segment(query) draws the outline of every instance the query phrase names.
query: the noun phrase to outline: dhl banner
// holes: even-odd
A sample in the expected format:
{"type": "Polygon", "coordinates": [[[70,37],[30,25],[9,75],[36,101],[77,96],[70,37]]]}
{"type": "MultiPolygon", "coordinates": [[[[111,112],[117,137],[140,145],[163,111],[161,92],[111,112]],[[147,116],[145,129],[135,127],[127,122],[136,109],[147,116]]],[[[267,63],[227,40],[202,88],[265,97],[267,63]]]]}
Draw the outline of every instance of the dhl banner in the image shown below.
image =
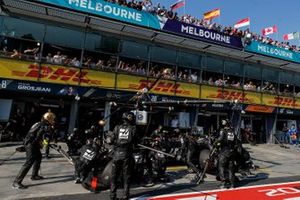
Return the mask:
{"type": "Polygon", "coordinates": [[[261,93],[254,92],[244,91],[244,103],[249,104],[261,104],[261,93]]]}
{"type": "MultiPolygon", "coordinates": [[[[179,96],[190,97],[199,98],[199,86],[191,84],[183,83],[176,83],[175,81],[163,80],[159,80],[152,88],[150,91],[151,93],[167,95],[175,95],[179,96]]],[[[150,87],[155,81],[155,79],[148,79],[145,77],[132,76],[128,75],[119,74],[117,77],[117,89],[122,90],[137,91],[142,89],[146,87],[150,87]]]]}
{"type": "Polygon", "coordinates": [[[221,99],[223,98],[222,93],[222,88],[214,87],[210,86],[206,86],[202,85],[201,88],[201,99],[221,99]]]}
{"type": "Polygon", "coordinates": [[[195,98],[199,98],[200,96],[200,86],[195,84],[189,83],[184,83],[180,82],[179,84],[178,82],[176,83],[177,85],[175,86],[179,88],[177,89],[175,95],[176,93],[176,96],[186,97],[195,98]]]}
{"type": "Polygon", "coordinates": [[[114,73],[101,72],[92,70],[84,70],[80,71],[80,69],[76,68],[60,66],[50,65],[41,65],[41,69],[37,63],[35,63],[10,59],[0,59],[0,77],[12,79],[32,81],[38,81],[39,77],[41,82],[54,83],[72,85],[79,85],[79,81],[81,86],[92,86],[99,87],[114,88],[114,73]]]}
{"type": "Polygon", "coordinates": [[[204,99],[215,99],[234,100],[238,100],[243,103],[252,104],[261,104],[260,93],[250,92],[247,91],[247,92],[241,90],[225,89],[220,88],[211,86],[201,86],[201,98],[204,99]]]}
{"type": "Polygon", "coordinates": [[[38,64],[37,64],[33,62],[27,62],[10,59],[0,59],[0,77],[5,78],[15,79],[20,80],[37,81],[38,77],[36,76],[32,76],[28,73],[32,70],[30,69],[38,68],[38,64]]]}
{"type": "Polygon", "coordinates": [[[296,99],[292,97],[277,96],[275,95],[263,94],[262,97],[262,104],[270,106],[278,107],[289,108],[300,108],[300,103],[299,99],[296,99]]]}
{"type": "Polygon", "coordinates": [[[295,103],[295,109],[300,109],[300,98],[295,98],[296,102],[295,103]]]}
{"type": "Polygon", "coordinates": [[[143,80],[141,77],[136,76],[132,76],[128,75],[118,74],[117,77],[117,83],[116,88],[119,90],[136,91],[137,91],[143,88],[147,82],[147,79],[145,78],[144,82],[141,82],[145,84],[144,85],[141,85],[140,81],[143,80]]]}
{"type": "Polygon", "coordinates": [[[103,72],[91,70],[82,70],[81,72],[81,76],[86,78],[83,79],[82,77],[80,86],[98,86],[110,89],[114,89],[115,83],[115,73],[103,72]]]}

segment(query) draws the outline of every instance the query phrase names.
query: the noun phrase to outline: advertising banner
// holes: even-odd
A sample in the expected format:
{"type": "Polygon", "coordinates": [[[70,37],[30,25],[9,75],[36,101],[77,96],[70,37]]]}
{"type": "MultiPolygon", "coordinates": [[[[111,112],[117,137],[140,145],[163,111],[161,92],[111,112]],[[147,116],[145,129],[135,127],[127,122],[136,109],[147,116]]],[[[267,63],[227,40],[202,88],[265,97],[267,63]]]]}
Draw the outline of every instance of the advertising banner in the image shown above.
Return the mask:
{"type": "MultiPolygon", "coordinates": [[[[150,93],[166,95],[175,95],[185,97],[193,97],[197,98],[199,97],[199,93],[198,86],[181,83],[176,83],[175,81],[163,80],[159,80],[150,91],[150,93]]],[[[134,76],[119,74],[117,77],[117,89],[123,90],[136,91],[141,90],[144,88],[149,87],[154,83],[156,79],[148,79],[145,77],[134,76]]]]}
{"type": "Polygon", "coordinates": [[[206,29],[203,27],[198,26],[177,21],[178,20],[167,20],[167,21],[163,27],[163,31],[164,30],[182,35],[198,40],[207,42],[214,43],[225,46],[241,49],[243,48],[242,42],[241,38],[232,36],[226,35],[217,31],[206,29]]]}
{"type": "Polygon", "coordinates": [[[263,94],[262,99],[262,103],[266,105],[279,107],[286,108],[300,108],[300,101],[292,97],[288,97],[278,96],[273,95],[263,94]]]}
{"type": "Polygon", "coordinates": [[[243,90],[224,89],[216,87],[210,86],[201,86],[201,98],[206,99],[212,99],[231,100],[237,100],[242,103],[260,103],[260,98],[254,97],[254,94],[246,92],[241,91],[243,90]]]}
{"type": "Polygon", "coordinates": [[[248,105],[245,110],[245,111],[249,112],[253,112],[268,113],[273,113],[275,109],[275,107],[266,106],[260,105],[248,105]]]}
{"type": "Polygon", "coordinates": [[[256,92],[244,91],[245,98],[244,103],[249,104],[261,104],[261,93],[256,92]]]}
{"type": "Polygon", "coordinates": [[[39,0],[39,1],[71,9],[79,11],[93,14],[104,17],[111,18],[117,20],[152,28],[160,29],[160,26],[158,17],[147,12],[142,12],[135,9],[129,8],[125,6],[121,6],[116,3],[112,3],[102,0],[39,0]]]}
{"type": "Polygon", "coordinates": [[[0,77],[5,78],[15,79],[22,80],[37,81],[38,76],[33,77],[31,76],[27,76],[27,75],[30,70],[35,68],[39,66],[35,63],[31,62],[20,61],[12,59],[0,59],[0,77]]]}
{"type": "Polygon", "coordinates": [[[186,97],[195,98],[199,98],[200,96],[200,85],[198,85],[190,83],[177,82],[176,85],[177,90],[176,91],[175,95],[177,96],[186,97]]]}
{"type": "Polygon", "coordinates": [[[74,96],[84,94],[87,90],[88,92],[88,88],[77,87],[73,86],[63,85],[57,84],[53,84],[38,82],[25,81],[17,80],[4,79],[0,79],[0,90],[8,90],[13,91],[24,92],[29,93],[27,92],[37,93],[48,94],[57,95],[61,95],[74,96]]]}
{"type": "Polygon", "coordinates": [[[80,85],[83,86],[93,86],[98,87],[96,86],[104,87],[107,89],[114,89],[115,83],[115,73],[104,72],[92,70],[88,70],[84,69],[81,72],[81,77],[86,77],[83,79],[81,79],[81,81],[80,85]]]}
{"type": "Polygon", "coordinates": [[[300,63],[300,53],[298,53],[288,50],[283,49],[285,48],[280,48],[275,46],[261,43],[256,41],[252,41],[250,45],[246,45],[245,48],[246,51],[252,52],[281,59],[295,62],[300,63]]]}
{"type": "Polygon", "coordinates": [[[222,88],[215,87],[211,86],[207,86],[203,85],[201,87],[201,99],[222,99],[223,97],[222,92],[222,88]]]}

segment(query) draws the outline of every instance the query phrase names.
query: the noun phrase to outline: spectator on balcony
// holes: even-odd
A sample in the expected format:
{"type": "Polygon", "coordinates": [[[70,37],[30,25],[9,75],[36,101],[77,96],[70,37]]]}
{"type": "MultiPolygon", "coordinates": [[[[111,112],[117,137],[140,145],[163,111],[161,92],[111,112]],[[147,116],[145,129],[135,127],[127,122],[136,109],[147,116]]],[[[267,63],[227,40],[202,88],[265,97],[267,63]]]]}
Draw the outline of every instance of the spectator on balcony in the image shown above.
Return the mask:
{"type": "Polygon", "coordinates": [[[69,64],[72,66],[79,67],[80,65],[80,61],[76,58],[78,57],[74,57],[70,62],[69,64]]]}
{"type": "Polygon", "coordinates": [[[196,82],[198,81],[198,77],[197,72],[195,72],[191,74],[190,77],[191,82],[195,83],[196,82]]]}
{"type": "Polygon", "coordinates": [[[21,54],[18,50],[14,49],[13,48],[13,52],[11,56],[9,57],[14,58],[19,58],[20,59],[21,58],[21,54]]]}
{"type": "Polygon", "coordinates": [[[99,59],[95,66],[96,68],[96,69],[100,70],[104,69],[104,60],[99,59]]]}
{"type": "Polygon", "coordinates": [[[53,56],[53,63],[56,64],[62,64],[63,62],[63,56],[62,56],[60,51],[59,50],[56,54],[56,55],[53,56]]]}
{"type": "Polygon", "coordinates": [[[49,63],[53,63],[53,58],[51,53],[48,53],[46,57],[46,62],[49,63]]]}

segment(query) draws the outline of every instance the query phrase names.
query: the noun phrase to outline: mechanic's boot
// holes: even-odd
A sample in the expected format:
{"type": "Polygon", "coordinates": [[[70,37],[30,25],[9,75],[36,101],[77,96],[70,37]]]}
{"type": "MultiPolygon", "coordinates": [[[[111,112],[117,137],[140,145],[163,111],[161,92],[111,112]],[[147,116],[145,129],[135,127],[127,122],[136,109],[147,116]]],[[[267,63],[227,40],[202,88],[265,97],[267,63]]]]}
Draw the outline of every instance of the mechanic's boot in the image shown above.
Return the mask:
{"type": "Polygon", "coordinates": [[[22,184],[23,183],[18,183],[14,182],[12,185],[12,188],[15,189],[25,189],[28,187],[22,184]]]}
{"type": "Polygon", "coordinates": [[[36,176],[32,176],[31,179],[31,180],[35,181],[36,180],[41,180],[45,178],[43,176],[35,175],[36,176]]]}

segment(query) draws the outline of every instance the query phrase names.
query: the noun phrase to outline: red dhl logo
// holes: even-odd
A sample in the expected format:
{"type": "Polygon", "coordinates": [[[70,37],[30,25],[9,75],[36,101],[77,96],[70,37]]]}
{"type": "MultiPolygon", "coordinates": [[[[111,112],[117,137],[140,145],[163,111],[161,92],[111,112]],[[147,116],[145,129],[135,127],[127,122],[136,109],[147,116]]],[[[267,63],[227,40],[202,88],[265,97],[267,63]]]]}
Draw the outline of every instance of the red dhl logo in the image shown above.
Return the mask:
{"type": "Polygon", "coordinates": [[[294,98],[278,97],[274,97],[274,100],[269,102],[269,103],[280,106],[284,106],[295,107],[300,106],[297,104],[297,100],[293,99],[294,98]]]}
{"type": "Polygon", "coordinates": [[[238,100],[242,102],[251,102],[251,100],[245,96],[247,96],[247,93],[243,93],[242,91],[230,91],[219,89],[218,88],[217,94],[209,95],[208,98],[213,98],[229,100],[238,100]]]}
{"type": "Polygon", "coordinates": [[[87,79],[88,71],[81,71],[77,69],[69,69],[61,67],[62,68],[52,69],[51,67],[47,66],[41,66],[40,70],[38,65],[29,65],[28,68],[30,70],[29,72],[13,71],[12,70],[12,75],[26,77],[36,78],[41,77],[39,78],[44,78],[55,81],[56,80],[66,81],[70,81],[78,83],[79,82],[87,84],[96,85],[101,85],[101,81],[97,80],[90,80],[88,77],[87,79]]]}
{"type": "MultiPolygon", "coordinates": [[[[191,95],[191,92],[189,91],[180,89],[180,84],[176,83],[169,82],[165,81],[158,81],[154,87],[153,86],[152,91],[159,92],[169,93],[173,93],[185,95],[191,95]]],[[[129,87],[131,89],[140,90],[146,87],[148,87],[152,85],[155,81],[153,81],[142,79],[143,80],[139,80],[139,84],[130,84],[129,87]]]]}

